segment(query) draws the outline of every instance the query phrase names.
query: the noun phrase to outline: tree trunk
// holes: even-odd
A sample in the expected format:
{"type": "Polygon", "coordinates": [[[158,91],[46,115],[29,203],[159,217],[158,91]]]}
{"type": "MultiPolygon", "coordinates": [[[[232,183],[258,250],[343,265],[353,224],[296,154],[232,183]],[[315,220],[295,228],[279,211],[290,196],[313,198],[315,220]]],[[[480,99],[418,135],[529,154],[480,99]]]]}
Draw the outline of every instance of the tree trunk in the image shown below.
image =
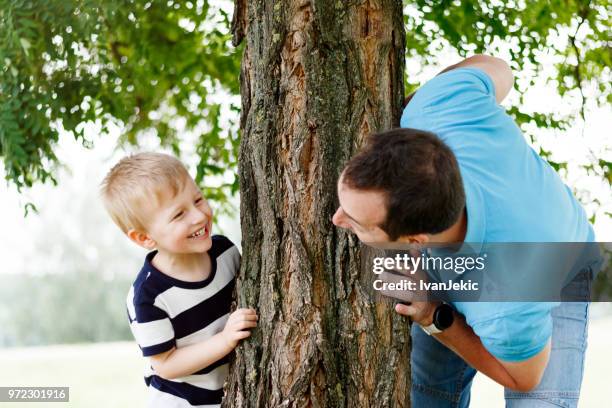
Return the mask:
{"type": "Polygon", "coordinates": [[[241,72],[242,103],[240,165],[242,245],[242,268],[237,284],[238,306],[256,308],[260,317],[258,330],[238,348],[226,389],[225,407],[409,407],[409,324],[395,313],[390,303],[373,300],[372,276],[361,268],[360,246],[355,237],[336,228],[330,221],[337,206],[336,183],[341,169],[369,133],[398,126],[403,96],[404,44],[405,38],[401,0],[334,1],[330,0],[236,0],[233,27],[235,45],[246,39],[241,72]]]}

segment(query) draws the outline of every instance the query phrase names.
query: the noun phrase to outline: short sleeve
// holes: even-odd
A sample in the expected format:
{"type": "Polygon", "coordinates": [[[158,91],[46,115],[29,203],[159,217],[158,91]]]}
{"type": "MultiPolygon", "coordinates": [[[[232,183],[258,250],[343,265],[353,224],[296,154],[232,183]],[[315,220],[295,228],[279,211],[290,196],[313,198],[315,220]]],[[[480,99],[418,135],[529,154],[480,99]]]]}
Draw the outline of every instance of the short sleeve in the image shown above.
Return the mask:
{"type": "Polygon", "coordinates": [[[236,245],[226,237],[222,235],[213,235],[212,238],[212,246],[209,252],[212,256],[218,256],[222,254],[229,249],[230,249],[236,245]]]}
{"type": "Polygon", "coordinates": [[[546,345],[552,334],[552,328],[551,303],[530,303],[524,305],[505,316],[500,316],[493,319],[471,324],[474,331],[479,337],[483,345],[492,355],[501,360],[512,362],[524,361],[538,354],[546,345]]]}
{"type": "Polygon", "coordinates": [[[146,303],[134,303],[131,309],[128,302],[128,315],[130,322],[130,328],[135,339],[141,349],[144,356],[151,356],[165,352],[173,348],[176,344],[174,330],[169,317],[166,312],[152,304],[146,303]]]}
{"type": "Polygon", "coordinates": [[[453,120],[464,118],[472,118],[474,113],[480,114],[496,109],[495,90],[492,80],[484,71],[476,68],[457,68],[437,76],[429,81],[420,88],[405,108],[400,121],[402,127],[426,130],[436,125],[430,121],[435,114],[435,119],[443,119],[449,113],[453,120]]]}
{"type": "Polygon", "coordinates": [[[216,235],[212,237],[213,243],[211,248],[209,251],[210,256],[215,258],[219,268],[220,266],[227,269],[233,277],[237,275],[240,268],[241,256],[239,251],[235,244],[232,243],[227,237],[220,235],[216,235]]]}

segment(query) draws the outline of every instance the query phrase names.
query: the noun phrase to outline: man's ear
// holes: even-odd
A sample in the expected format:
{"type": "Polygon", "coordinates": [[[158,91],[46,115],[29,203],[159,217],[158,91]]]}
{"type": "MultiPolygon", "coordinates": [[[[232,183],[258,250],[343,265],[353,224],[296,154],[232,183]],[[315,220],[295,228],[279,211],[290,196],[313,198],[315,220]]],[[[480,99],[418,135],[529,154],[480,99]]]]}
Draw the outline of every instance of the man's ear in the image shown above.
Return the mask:
{"type": "Polygon", "coordinates": [[[427,234],[422,234],[408,235],[399,237],[398,242],[406,243],[411,244],[427,244],[430,240],[430,236],[427,234]]]}
{"type": "Polygon", "coordinates": [[[147,234],[143,232],[133,229],[129,229],[127,233],[128,238],[138,245],[146,249],[152,250],[156,247],[156,242],[147,234]]]}

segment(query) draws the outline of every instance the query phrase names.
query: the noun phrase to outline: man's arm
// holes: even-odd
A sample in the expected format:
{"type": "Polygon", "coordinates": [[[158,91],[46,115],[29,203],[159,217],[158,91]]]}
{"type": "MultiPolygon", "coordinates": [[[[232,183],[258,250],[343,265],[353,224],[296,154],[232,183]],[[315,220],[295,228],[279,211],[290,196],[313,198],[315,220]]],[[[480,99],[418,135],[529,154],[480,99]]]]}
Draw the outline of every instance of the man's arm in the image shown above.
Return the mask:
{"type": "MultiPolygon", "coordinates": [[[[528,391],[536,387],[540,382],[550,356],[550,341],[540,353],[524,361],[518,362],[507,362],[497,359],[485,349],[480,339],[465,321],[464,317],[455,312],[455,318],[452,326],[438,334],[434,334],[435,338],[452,350],[474,368],[505,387],[522,392],[528,391]]],[[[412,317],[414,321],[426,326],[431,324],[433,312],[437,304],[429,302],[415,302],[411,305],[397,304],[396,311],[401,314],[412,317]]]]}
{"type": "MultiPolygon", "coordinates": [[[[466,67],[471,67],[480,69],[486,73],[491,79],[494,85],[497,104],[500,103],[507,96],[513,85],[513,74],[508,64],[503,60],[495,57],[479,54],[465,59],[458,63],[450,66],[441,71],[438,75],[457,68],[466,67]]],[[[404,107],[408,104],[414,95],[414,92],[404,100],[404,107]]]]}
{"type": "Polygon", "coordinates": [[[500,103],[507,96],[513,85],[513,74],[508,64],[502,59],[486,55],[479,54],[465,59],[457,64],[447,67],[439,74],[452,70],[452,69],[469,67],[481,69],[483,71],[490,77],[494,85],[497,104],[500,103]]]}

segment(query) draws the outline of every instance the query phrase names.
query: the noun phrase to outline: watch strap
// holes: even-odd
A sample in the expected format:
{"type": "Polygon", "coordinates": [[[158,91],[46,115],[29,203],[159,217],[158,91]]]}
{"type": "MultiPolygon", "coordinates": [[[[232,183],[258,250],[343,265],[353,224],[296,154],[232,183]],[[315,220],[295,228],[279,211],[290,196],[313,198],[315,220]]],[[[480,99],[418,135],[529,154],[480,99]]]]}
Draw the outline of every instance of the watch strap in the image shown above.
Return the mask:
{"type": "Polygon", "coordinates": [[[434,311],[432,324],[425,326],[421,326],[424,331],[429,335],[441,333],[446,329],[452,325],[454,319],[453,316],[453,309],[449,304],[443,303],[438,305],[435,311],[434,311]]]}
{"type": "Polygon", "coordinates": [[[420,326],[426,334],[430,335],[435,334],[441,333],[443,331],[436,327],[435,323],[433,323],[427,326],[420,326]]]}

